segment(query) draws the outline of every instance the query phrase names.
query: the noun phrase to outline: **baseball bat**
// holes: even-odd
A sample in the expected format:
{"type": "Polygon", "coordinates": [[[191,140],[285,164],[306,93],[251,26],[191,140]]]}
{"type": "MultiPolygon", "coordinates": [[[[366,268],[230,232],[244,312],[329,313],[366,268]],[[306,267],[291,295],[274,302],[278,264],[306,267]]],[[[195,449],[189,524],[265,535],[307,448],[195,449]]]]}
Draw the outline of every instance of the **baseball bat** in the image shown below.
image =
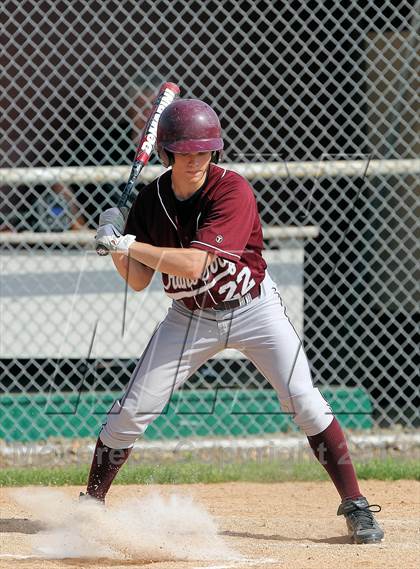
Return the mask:
{"type": "MultiPolygon", "coordinates": [[[[164,109],[179,95],[180,91],[179,87],[175,83],[167,82],[162,85],[154,102],[148,119],[142,132],[128,180],[118,201],[117,208],[123,208],[127,203],[138,176],[149,160],[155,145],[159,118],[164,109]]],[[[107,255],[110,251],[102,245],[97,245],[96,250],[97,254],[103,256],[107,255]]]]}

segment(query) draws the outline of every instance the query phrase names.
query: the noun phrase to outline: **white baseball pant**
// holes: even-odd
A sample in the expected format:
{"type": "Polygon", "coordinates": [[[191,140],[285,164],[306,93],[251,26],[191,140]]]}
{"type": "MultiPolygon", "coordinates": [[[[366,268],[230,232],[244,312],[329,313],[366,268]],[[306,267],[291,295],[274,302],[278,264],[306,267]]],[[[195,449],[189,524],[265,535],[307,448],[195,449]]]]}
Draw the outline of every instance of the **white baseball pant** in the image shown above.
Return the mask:
{"type": "Polygon", "coordinates": [[[146,429],[161,413],[172,396],[200,366],[217,353],[226,348],[235,348],[243,353],[267,379],[276,391],[283,411],[291,413],[296,424],[309,436],[317,434],[326,429],[333,419],[331,409],[317,388],[313,387],[309,366],[300,340],[287,316],[285,307],[275,284],[267,273],[261,287],[261,295],[246,305],[233,310],[217,311],[210,309],[191,312],[179,301],[174,301],[165,318],[159,325],[137,364],[123,398],[114,402],[99,437],[110,448],[129,448],[146,429]]]}

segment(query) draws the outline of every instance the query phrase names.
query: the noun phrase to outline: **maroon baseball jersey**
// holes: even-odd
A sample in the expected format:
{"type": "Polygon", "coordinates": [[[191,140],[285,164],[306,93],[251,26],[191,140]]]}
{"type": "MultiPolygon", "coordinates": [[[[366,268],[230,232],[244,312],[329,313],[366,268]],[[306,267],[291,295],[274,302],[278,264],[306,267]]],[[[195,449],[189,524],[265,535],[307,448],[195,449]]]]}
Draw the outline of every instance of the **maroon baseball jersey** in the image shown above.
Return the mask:
{"type": "Polygon", "coordinates": [[[246,180],[236,173],[211,163],[206,181],[198,196],[191,200],[190,210],[182,215],[182,224],[179,218],[176,198],[172,190],[170,169],[147,186],[141,189],[129,213],[125,233],[135,235],[137,241],[160,247],[186,248],[191,247],[207,251],[217,256],[204,272],[201,278],[194,280],[165,274],[161,274],[166,294],[176,300],[182,300],[189,309],[210,308],[222,302],[237,299],[245,295],[259,285],[264,277],[266,264],[262,256],[263,242],[261,225],[256,202],[252,189],[246,180]]]}

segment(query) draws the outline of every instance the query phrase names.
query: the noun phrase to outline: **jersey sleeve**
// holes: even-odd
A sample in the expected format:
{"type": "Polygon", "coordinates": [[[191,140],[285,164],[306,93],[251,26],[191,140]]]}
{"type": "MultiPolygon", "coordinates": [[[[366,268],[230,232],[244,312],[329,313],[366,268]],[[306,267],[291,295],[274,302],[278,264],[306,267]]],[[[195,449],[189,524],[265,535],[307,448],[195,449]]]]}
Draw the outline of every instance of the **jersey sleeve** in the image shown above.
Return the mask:
{"type": "Polygon", "coordinates": [[[130,234],[136,236],[136,241],[146,243],[153,245],[153,241],[147,229],[147,225],[145,213],[145,207],[142,190],[140,190],[129,212],[124,232],[125,235],[130,234]]]}
{"type": "Polygon", "coordinates": [[[247,245],[252,231],[257,209],[255,197],[249,185],[243,180],[220,193],[219,197],[211,203],[210,208],[205,217],[204,221],[197,231],[189,246],[205,250],[232,261],[238,261],[247,245]]]}

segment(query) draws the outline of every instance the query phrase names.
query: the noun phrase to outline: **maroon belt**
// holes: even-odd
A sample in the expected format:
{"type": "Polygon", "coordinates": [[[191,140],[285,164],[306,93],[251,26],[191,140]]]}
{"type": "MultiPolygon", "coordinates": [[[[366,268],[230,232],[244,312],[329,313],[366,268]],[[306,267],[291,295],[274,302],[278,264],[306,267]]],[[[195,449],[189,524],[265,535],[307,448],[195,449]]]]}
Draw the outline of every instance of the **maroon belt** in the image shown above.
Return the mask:
{"type": "Polygon", "coordinates": [[[211,308],[216,311],[227,310],[231,310],[245,305],[249,303],[254,299],[260,296],[260,285],[256,285],[253,289],[245,295],[238,299],[227,301],[222,302],[211,308]]]}

